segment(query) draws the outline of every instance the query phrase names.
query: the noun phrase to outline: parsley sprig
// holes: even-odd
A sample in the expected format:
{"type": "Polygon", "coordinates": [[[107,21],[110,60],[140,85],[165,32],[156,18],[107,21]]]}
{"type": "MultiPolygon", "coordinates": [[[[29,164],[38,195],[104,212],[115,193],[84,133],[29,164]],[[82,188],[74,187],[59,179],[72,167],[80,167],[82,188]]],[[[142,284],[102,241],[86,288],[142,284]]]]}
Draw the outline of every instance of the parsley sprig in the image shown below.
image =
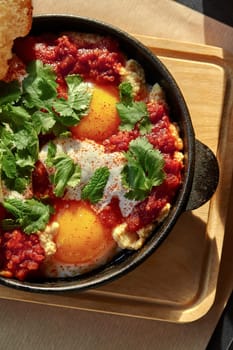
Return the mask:
{"type": "Polygon", "coordinates": [[[129,150],[124,154],[128,161],[124,167],[121,174],[122,176],[122,181],[127,190],[126,197],[130,199],[141,200],[145,199],[148,195],[153,187],[159,185],[163,182],[165,175],[163,170],[164,164],[164,160],[162,154],[158,150],[154,149],[146,137],[140,137],[130,142],[129,150]]]}

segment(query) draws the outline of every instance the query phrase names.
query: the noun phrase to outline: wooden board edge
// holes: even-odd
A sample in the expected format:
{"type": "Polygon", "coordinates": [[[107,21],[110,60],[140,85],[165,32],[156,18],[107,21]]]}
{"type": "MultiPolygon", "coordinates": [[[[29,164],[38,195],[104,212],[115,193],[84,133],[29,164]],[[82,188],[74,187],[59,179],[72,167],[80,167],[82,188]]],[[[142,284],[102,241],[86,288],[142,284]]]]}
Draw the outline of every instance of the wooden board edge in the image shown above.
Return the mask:
{"type": "MultiPolygon", "coordinates": [[[[233,67],[233,55],[226,53],[223,49],[215,47],[203,45],[176,41],[168,39],[164,39],[153,37],[136,34],[132,34],[135,37],[145,45],[149,47],[156,47],[156,51],[160,54],[172,53],[177,52],[180,56],[182,53],[194,56],[193,52],[195,52],[195,56],[197,59],[201,57],[209,58],[210,61],[213,61],[217,64],[221,63],[224,67],[228,68],[229,65],[233,67]]],[[[163,307],[156,317],[152,317],[142,313],[138,313],[138,315],[126,314],[121,312],[107,311],[102,311],[98,309],[93,309],[80,305],[80,307],[74,307],[77,309],[93,312],[113,314],[123,316],[138,318],[166,321],[173,323],[186,323],[195,321],[201,318],[210,310],[214,303],[216,291],[212,292],[207,301],[200,298],[201,301],[197,300],[193,305],[192,310],[187,308],[186,310],[174,310],[170,312],[170,317],[172,314],[172,319],[163,318],[163,307]]],[[[27,302],[31,302],[41,304],[45,303],[45,297],[37,296],[34,300],[30,300],[30,296],[24,299],[16,296],[16,295],[10,298],[6,295],[2,298],[27,302]]],[[[74,308],[69,305],[61,305],[58,303],[54,303],[48,302],[47,305],[69,308],[74,308]]],[[[232,106],[228,108],[230,112],[232,115],[232,106]]],[[[231,86],[231,96],[233,96],[233,91],[231,86]]],[[[220,246],[223,242],[219,242],[220,246]]],[[[227,131],[232,134],[230,130],[227,131]]],[[[221,252],[221,247],[219,247],[219,248],[221,252]]]]}
{"type": "Polygon", "coordinates": [[[189,54],[195,56],[205,56],[205,61],[209,57],[212,61],[214,57],[217,59],[222,60],[226,63],[229,64],[229,63],[233,65],[233,54],[227,51],[222,48],[214,46],[201,44],[197,43],[178,41],[170,39],[156,37],[147,35],[143,35],[135,33],[130,34],[149,48],[151,47],[155,48],[159,52],[168,52],[170,51],[174,53],[179,52],[179,56],[183,51],[186,55],[189,54]]]}

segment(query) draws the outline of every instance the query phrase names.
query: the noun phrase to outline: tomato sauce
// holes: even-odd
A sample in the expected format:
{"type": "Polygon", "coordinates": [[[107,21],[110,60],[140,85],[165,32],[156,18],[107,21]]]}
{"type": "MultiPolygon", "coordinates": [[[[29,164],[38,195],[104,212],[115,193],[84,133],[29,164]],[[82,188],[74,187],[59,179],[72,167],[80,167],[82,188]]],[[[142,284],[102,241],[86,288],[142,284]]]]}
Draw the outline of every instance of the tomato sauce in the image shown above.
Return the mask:
{"type": "Polygon", "coordinates": [[[120,51],[116,42],[110,38],[105,38],[98,41],[94,44],[92,44],[88,41],[84,40],[73,39],[65,35],[58,38],[51,36],[45,36],[21,38],[16,41],[14,50],[16,54],[25,64],[33,60],[38,59],[44,63],[53,65],[58,78],[61,91],[64,87],[63,78],[68,74],[80,74],[84,79],[93,80],[101,84],[105,84],[108,83],[118,85],[120,80],[119,70],[125,62],[125,59],[123,55],[120,51]]]}
{"type": "Polygon", "coordinates": [[[49,176],[45,167],[42,162],[38,160],[32,173],[32,187],[33,193],[36,198],[51,197],[49,198],[53,197],[53,193],[51,184],[49,180],[49,176]]]}
{"type": "Polygon", "coordinates": [[[40,265],[45,259],[45,254],[44,250],[41,246],[39,240],[38,235],[35,234],[27,235],[19,230],[14,230],[11,232],[6,232],[0,236],[0,264],[1,270],[0,275],[6,277],[15,277],[20,280],[24,280],[33,272],[38,270],[40,265]]]}

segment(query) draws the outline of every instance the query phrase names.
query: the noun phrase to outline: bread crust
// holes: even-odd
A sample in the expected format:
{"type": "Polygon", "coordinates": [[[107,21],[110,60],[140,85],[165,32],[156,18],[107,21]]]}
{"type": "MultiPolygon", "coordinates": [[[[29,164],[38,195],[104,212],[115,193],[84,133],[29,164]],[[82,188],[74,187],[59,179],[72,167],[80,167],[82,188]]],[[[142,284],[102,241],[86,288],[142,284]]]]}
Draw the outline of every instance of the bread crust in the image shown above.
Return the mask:
{"type": "Polygon", "coordinates": [[[12,55],[12,48],[14,40],[18,37],[22,37],[27,35],[31,29],[32,21],[32,0],[0,0],[0,79],[4,79],[8,69],[8,62],[12,55]]]}

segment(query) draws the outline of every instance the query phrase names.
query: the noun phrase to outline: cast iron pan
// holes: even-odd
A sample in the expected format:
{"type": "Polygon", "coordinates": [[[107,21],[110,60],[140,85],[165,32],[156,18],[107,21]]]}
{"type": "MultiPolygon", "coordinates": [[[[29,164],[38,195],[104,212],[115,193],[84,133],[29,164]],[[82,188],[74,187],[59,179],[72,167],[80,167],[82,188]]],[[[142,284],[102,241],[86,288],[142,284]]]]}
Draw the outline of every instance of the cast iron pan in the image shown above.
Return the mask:
{"type": "Polygon", "coordinates": [[[162,224],[155,229],[142,248],[138,251],[133,251],[125,250],[108,264],[89,273],[78,277],[62,279],[37,281],[27,281],[23,282],[13,279],[0,278],[0,283],[7,286],[31,292],[61,293],[69,291],[81,291],[90,288],[97,287],[122,276],[135,268],[154,252],[168,235],[179,217],[184,211],[194,209],[200,206],[210,199],[216,189],[218,183],[219,173],[217,161],[210,149],[195,138],[193,127],[187,107],[179,88],[171,75],[161,61],[139,42],[126,33],[110,25],[91,19],[65,15],[47,15],[34,17],[31,34],[39,34],[45,32],[53,32],[57,33],[65,31],[71,31],[95,33],[114,36],[119,42],[121,50],[125,52],[129,58],[134,58],[142,65],[145,71],[147,81],[152,84],[157,82],[162,86],[165,91],[168,103],[172,112],[171,116],[172,120],[178,123],[184,143],[185,163],[185,169],[182,187],[168,216],[162,224]]]}

